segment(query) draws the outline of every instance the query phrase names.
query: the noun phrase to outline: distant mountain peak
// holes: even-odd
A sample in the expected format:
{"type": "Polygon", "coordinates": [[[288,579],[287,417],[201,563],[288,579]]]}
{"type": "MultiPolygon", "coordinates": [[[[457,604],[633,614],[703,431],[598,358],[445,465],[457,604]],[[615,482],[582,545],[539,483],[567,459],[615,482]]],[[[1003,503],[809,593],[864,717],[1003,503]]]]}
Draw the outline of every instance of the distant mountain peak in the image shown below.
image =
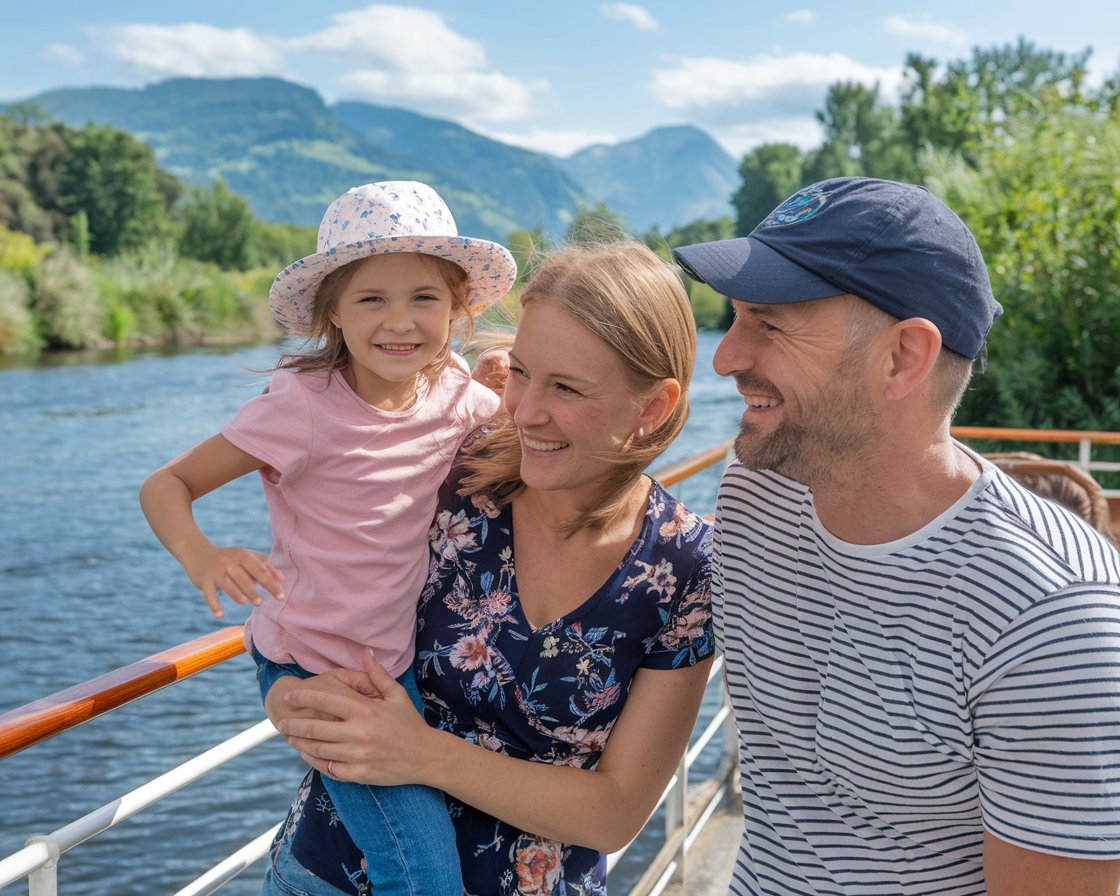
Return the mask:
{"type": "Polygon", "coordinates": [[[538,227],[551,237],[560,238],[580,205],[603,201],[622,214],[633,231],[643,232],[655,225],[667,228],[730,213],[729,198],[738,185],[736,164],[706,133],[692,125],[662,126],[616,146],[590,146],[565,159],[496,141],[453,122],[404,109],[347,100],[328,106],[314,89],[278,77],[199,78],[176,78],[139,88],[74,88],[46,92],[27,100],[69,125],[111,124],[152,145],[159,164],[188,183],[206,183],[220,176],[264,219],[316,226],[327,203],[352,185],[383,179],[420,179],[431,183],[448,201],[462,232],[504,241],[513,230],[538,227]]]}

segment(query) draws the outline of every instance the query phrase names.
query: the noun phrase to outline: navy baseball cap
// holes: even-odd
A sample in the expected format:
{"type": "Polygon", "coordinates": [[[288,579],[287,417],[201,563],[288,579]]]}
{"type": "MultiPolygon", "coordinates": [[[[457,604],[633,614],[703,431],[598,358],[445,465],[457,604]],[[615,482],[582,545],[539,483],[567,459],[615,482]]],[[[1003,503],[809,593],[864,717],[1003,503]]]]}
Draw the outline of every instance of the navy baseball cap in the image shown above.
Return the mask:
{"type": "Polygon", "coordinates": [[[684,246],[673,250],[674,258],[689,275],[731,298],[761,304],[787,304],[852,293],[898,319],[926,318],[939,328],[944,346],[968,358],[976,358],[994,321],[1003,310],[994,297],[984,261],[974,237],[960,218],[923,186],[862,177],[841,177],[809,185],[781,203],[746,237],[684,246]]]}

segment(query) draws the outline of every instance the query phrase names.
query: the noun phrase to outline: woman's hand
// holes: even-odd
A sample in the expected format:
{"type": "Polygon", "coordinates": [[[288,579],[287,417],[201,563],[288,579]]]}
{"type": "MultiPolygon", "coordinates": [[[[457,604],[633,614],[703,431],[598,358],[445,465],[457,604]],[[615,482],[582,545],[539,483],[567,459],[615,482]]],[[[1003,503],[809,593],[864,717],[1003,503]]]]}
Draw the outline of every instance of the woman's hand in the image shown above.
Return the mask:
{"type": "Polygon", "coordinates": [[[404,690],[368,652],[363,658],[365,673],[340,670],[289,685],[280,698],[286,709],[271,717],[288,742],[311,766],[335,779],[378,785],[424,783],[425,764],[431,756],[426,746],[435,732],[427,726],[404,690]]]}
{"type": "Polygon", "coordinates": [[[264,707],[269,719],[279,728],[281,721],[293,718],[311,718],[338,721],[337,717],[309,708],[298,707],[287,702],[284,698],[291,690],[300,689],[316,692],[344,696],[356,691],[368,697],[379,698],[379,694],[365,673],[337,669],[306,679],[288,675],[279,677],[270,689],[265,700],[264,707]]]}

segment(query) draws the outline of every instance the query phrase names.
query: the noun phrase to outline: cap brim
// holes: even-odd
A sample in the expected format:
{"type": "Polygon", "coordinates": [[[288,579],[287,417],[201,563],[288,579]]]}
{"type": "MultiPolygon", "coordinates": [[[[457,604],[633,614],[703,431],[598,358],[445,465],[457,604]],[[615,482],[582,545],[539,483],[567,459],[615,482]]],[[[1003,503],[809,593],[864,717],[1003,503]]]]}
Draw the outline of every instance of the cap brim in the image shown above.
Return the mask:
{"type": "Polygon", "coordinates": [[[795,263],[757,239],[750,236],[679,247],[673,250],[673,257],[690,276],[709,285],[718,292],[733,299],[764,304],[782,304],[826,298],[848,292],[795,263]]]}

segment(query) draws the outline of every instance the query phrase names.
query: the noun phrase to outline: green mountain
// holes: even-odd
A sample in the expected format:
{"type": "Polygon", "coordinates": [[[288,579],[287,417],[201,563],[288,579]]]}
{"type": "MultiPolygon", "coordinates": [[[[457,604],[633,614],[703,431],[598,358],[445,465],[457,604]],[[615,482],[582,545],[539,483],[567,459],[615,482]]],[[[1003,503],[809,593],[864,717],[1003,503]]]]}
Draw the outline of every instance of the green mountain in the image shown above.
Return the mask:
{"type": "Polygon", "coordinates": [[[628,223],[644,231],[656,225],[664,232],[696,220],[733,216],[731,197],[740,184],[737,162],[706,133],[693,126],[659,127],[636,139],[613,145],[593,145],[556,161],[586,192],[622,214],[628,223]]]}
{"type": "Polygon", "coordinates": [[[353,132],[378,145],[397,147],[416,163],[430,170],[449,174],[464,191],[482,188],[504,208],[517,209],[517,216],[524,226],[540,226],[545,232],[562,234],[570,222],[572,214],[585,198],[582,192],[548,156],[487,138],[449,121],[426,117],[409,111],[346,101],[332,107],[337,118],[353,132]]]}
{"type": "Polygon", "coordinates": [[[159,165],[189,184],[207,184],[219,177],[249,202],[255,214],[267,220],[317,226],[327,204],[350,186],[375,180],[414,179],[430,183],[449,203],[461,232],[504,241],[514,229],[538,227],[559,238],[580,206],[602,200],[623,213],[632,229],[642,232],[656,223],[664,229],[696,219],[691,209],[718,209],[724,215],[734,184],[711,173],[735,166],[730,157],[713,161],[713,141],[695,128],[660,129],[620,147],[594,147],[565,160],[496,142],[451,122],[402,110],[349,101],[328,107],[314,90],[276,78],[212,79],[179,78],[138,89],[98,88],[61,89],[42,93],[25,101],[68,125],[107,124],[125,130],[152,146],[159,165]],[[678,181],[666,175],[677,165],[678,181]],[[598,169],[594,158],[611,160],[598,169]]]}

